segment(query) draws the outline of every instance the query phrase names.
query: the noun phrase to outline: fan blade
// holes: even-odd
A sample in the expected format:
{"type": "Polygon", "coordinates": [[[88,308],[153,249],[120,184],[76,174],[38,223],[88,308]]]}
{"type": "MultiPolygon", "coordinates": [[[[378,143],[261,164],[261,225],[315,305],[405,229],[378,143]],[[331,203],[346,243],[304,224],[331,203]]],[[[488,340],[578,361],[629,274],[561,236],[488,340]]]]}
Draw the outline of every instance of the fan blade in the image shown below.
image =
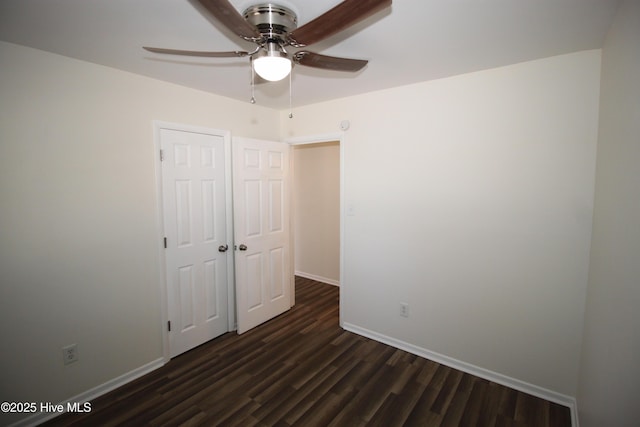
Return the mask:
{"type": "Polygon", "coordinates": [[[244,51],[213,52],[205,51],[195,51],[181,50],[160,48],[148,47],[142,47],[146,50],[155,53],[177,55],[189,56],[204,57],[214,57],[218,58],[233,57],[243,57],[249,55],[249,53],[244,51]]]}
{"type": "Polygon", "coordinates": [[[288,40],[291,45],[298,47],[302,47],[315,43],[347,28],[366,18],[382,9],[391,5],[392,0],[346,0],[333,8],[311,21],[288,34],[288,40]]]}
{"type": "Polygon", "coordinates": [[[261,39],[261,35],[257,29],[247,21],[243,17],[228,0],[198,0],[201,5],[205,8],[222,24],[234,33],[246,40],[255,41],[261,39]]]}
{"type": "Polygon", "coordinates": [[[296,64],[317,68],[339,71],[355,72],[360,70],[366,66],[368,62],[367,60],[360,60],[323,55],[307,51],[300,51],[293,54],[293,59],[296,64]]]}

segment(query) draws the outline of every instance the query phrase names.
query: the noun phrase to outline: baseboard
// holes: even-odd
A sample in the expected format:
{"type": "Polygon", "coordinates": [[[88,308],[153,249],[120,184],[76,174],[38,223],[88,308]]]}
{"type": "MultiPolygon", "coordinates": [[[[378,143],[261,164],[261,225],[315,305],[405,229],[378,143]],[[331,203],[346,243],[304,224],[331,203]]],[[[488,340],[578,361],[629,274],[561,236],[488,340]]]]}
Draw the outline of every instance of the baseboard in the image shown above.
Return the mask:
{"type": "Polygon", "coordinates": [[[320,276],[302,272],[298,271],[294,271],[294,275],[309,279],[328,284],[336,286],[340,286],[340,284],[338,280],[331,279],[320,276]]]}
{"type": "Polygon", "coordinates": [[[342,327],[346,330],[405,351],[441,364],[476,376],[511,388],[561,405],[567,406],[570,410],[573,427],[578,427],[576,398],[559,393],[498,373],[425,349],[385,335],[345,322],[342,327]]]}
{"type": "MultiPolygon", "coordinates": [[[[115,389],[128,383],[150,372],[163,366],[164,362],[164,358],[159,358],[131,371],[75,396],[60,403],[67,409],[67,403],[88,402],[115,389]]],[[[55,413],[38,413],[10,425],[9,427],[17,427],[36,426],[58,416],[64,412],[57,412],[55,413]]]]}

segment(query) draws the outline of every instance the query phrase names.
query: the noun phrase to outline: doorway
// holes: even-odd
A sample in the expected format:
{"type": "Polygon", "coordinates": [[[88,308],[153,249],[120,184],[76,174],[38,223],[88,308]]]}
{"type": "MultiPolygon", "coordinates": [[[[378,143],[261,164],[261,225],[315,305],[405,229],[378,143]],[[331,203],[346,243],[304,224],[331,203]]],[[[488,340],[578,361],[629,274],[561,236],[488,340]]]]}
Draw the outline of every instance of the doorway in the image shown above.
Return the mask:
{"type": "MultiPolygon", "coordinates": [[[[300,147],[306,145],[333,143],[338,145],[339,155],[338,168],[339,192],[338,190],[339,206],[338,220],[339,226],[339,244],[338,251],[339,265],[338,270],[339,278],[338,282],[333,284],[340,286],[339,299],[340,297],[339,309],[340,313],[339,318],[340,325],[342,328],[344,316],[343,313],[345,289],[348,284],[345,279],[346,275],[344,267],[344,260],[345,208],[345,156],[346,132],[330,133],[306,136],[289,139],[286,141],[293,146],[294,151],[300,147]]],[[[295,183],[296,177],[296,172],[299,168],[293,161],[293,180],[295,183]]],[[[292,303],[294,302],[295,288],[292,286],[292,303]]],[[[294,267],[296,267],[295,255],[296,247],[293,241],[294,247],[294,267]]],[[[295,218],[296,212],[295,207],[291,215],[295,218]]],[[[295,229],[293,235],[296,236],[295,229]]]]}
{"type": "Polygon", "coordinates": [[[293,154],[294,173],[293,186],[293,213],[294,267],[295,275],[338,286],[340,281],[340,141],[330,141],[308,144],[294,145],[293,154]]]}

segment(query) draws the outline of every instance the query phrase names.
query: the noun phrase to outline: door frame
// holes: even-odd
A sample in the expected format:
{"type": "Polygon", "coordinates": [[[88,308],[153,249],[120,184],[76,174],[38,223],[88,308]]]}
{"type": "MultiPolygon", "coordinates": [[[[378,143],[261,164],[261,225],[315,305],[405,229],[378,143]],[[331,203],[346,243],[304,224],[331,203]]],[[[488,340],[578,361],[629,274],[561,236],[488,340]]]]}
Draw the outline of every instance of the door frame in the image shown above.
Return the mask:
{"type": "MultiPolygon", "coordinates": [[[[284,140],[292,146],[299,145],[332,142],[337,141],[339,144],[339,184],[340,188],[339,193],[339,219],[340,225],[339,248],[340,252],[339,257],[339,285],[340,289],[339,296],[339,324],[342,328],[344,316],[343,310],[345,294],[344,290],[346,286],[346,275],[344,269],[345,262],[344,261],[345,221],[345,194],[344,185],[345,179],[344,175],[345,163],[345,149],[346,135],[344,131],[340,132],[312,135],[297,137],[284,140]]],[[[291,235],[291,268],[295,269],[295,257],[294,234],[292,230],[291,235]]],[[[294,182],[295,176],[295,166],[292,154],[291,159],[291,166],[292,183],[294,182]]],[[[291,295],[291,304],[294,305],[295,301],[295,284],[292,284],[291,295]]],[[[291,204],[291,217],[293,221],[295,213],[293,210],[293,198],[291,204]]]]}
{"type": "MultiPolygon", "coordinates": [[[[162,129],[203,134],[222,137],[224,142],[225,164],[225,199],[227,241],[231,243],[229,248],[233,248],[233,207],[232,186],[231,131],[177,123],[153,120],[154,163],[156,186],[156,225],[157,245],[159,256],[159,275],[161,318],[161,329],[163,356],[165,365],[170,359],[169,334],[168,327],[169,313],[167,287],[166,262],[164,243],[164,219],[162,173],[162,166],[160,154],[162,129]]],[[[229,330],[236,330],[235,290],[234,251],[229,249],[227,259],[227,290],[228,320],[229,330]]]]}

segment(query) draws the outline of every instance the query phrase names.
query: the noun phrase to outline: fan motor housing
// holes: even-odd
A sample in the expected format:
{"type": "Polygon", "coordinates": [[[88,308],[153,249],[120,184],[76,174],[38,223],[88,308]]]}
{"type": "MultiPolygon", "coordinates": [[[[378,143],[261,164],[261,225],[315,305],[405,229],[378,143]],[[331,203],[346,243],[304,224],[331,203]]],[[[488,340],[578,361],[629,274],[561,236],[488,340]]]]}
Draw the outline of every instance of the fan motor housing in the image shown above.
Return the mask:
{"type": "Polygon", "coordinates": [[[297,28],[297,16],[293,11],[283,6],[271,3],[263,3],[248,7],[243,14],[244,18],[258,29],[262,36],[268,39],[276,38],[280,37],[297,28]]]}

